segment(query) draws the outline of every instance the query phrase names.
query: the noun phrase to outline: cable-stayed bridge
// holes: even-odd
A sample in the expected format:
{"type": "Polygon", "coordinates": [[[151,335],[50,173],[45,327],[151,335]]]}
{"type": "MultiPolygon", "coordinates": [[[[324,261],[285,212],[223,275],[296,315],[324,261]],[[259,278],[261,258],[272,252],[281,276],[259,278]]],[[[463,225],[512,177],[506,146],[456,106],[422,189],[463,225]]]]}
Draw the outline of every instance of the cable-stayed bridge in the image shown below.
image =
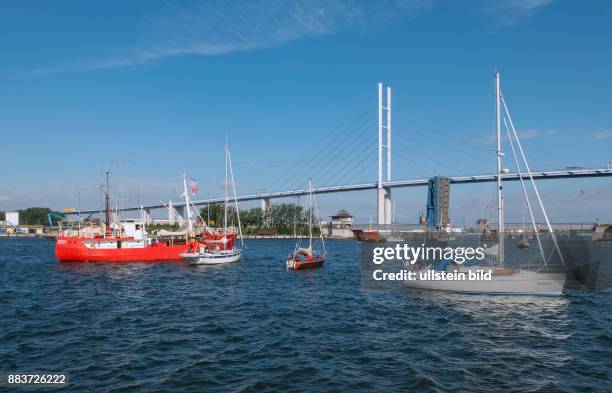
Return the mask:
{"type": "MultiPolygon", "coordinates": [[[[532,172],[531,174],[535,180],[582,178],[612,176],[612,169],[606,168],[596,169],[558,170],[552,171],[532,172]]],[[[262,200],[267,201],[275,199],[304,196],[308,194],[308,188],[241,195],[236,197],[239,202],[262,200]]],[[[378,188],[378,182],[320,187],[313,188],[313,194],[324,194],[354,191],[374,190],[378,188]]],[[[462,184],[495,182],[497,178],[495,174],[482,174],[484,175],[462,176],[450,177],[451,184],[462,184]]],[[[409,187],[426,187],[430,181],[429,177],[420,179],[398,180],[382,183],[382,187],[387,189],[409,187]]],[[[137,206],[122,208],[121,211],[130,211],[160,209],[166,209],[168,204],[160,204],[137,206]]],[[[217,197],[192,201],[194,205],[199,206],[224,202],[224,197],[217,197]]],[[[518,173],[502,174],[503,181],[516,181],[521,180],[518,173]]],[[[80,211],[82,215],[100,213],[100,209],[80,211]]],[[[185,206],[185,202],[175,202],[171,204],[175,208],[181,208],[185,206]]],[[[520,173],[525,180],[529,178],[529,173],[520,173]]]]}
{"type": "MultiPolygon", "coordinates": [[[[455,171],[457,163],[448,163],[438,159],[440,155],[426,153],[415,147],[413,140],[406,142],[396,136],[392,137],[392,124],[391,87],[383,88],[383,84],[378,84],[378,97],[377,116],[373,116],[372,110],[363,112],[358,119],[333,136],[331,140],[319,143],[322,160],[313,163],[308,169],[310,174],[321,173],[322,180],[317,179],[317,184],[333,184],[314,188],[312,192],[316,194],[324,194],[356,191],[377,190],[377,222],[384,225],[391,224],[391,190],[395,188],[410,187],[423,187],[431,184],[432,179],[425,176],[412,179],[392,180],[392,165],[421,165],[428,162],[455,171]],[[376,181],[354,182],[346,182],[353,175],[358,176],[377,169],[377,177],[376,181]],[[377,165],[373,165],[372,158],[376,146],[377,165]],[[332,152],[341,162],[330,162],[332,152]],[[336,145],[341,146],[343,150],[339,153],[334,151],[336,145]],[[400,160],[392,161],[392,154],[399,156],[400,160]],[[376,117],[377,124],[371,123],[376,117]],[[377,135],[371,131],[377,129],[377,135]]],[[[436,147],[447,146],[455,152],[460,152],[466,160],[475,160],[490,166],[491,160],[482,156],[482,146],[477,146],[464,138],[441,132],[429,133],[403,127],[399,125],[400,129],[407,130],[409,135],[421,137],[434,143],[436,147]],[[473,149],[467,150],[471,144],[473,149]]],[[[586,178],[612,176],[612,169],[609,164],[607,168],[588,169],[577,167],[572,169],[505,173],[499,175],[503,181],[536,180],[586,178]]],[[[240,202],[261,200],[262,209],[269,209],[271,200],[276,199],[303,196],[309,194],[307,189],[291,185],[292,180],[305,178],[294,171],[286,170],[284,175],[279,176],[268,189],[285,189],[281,191],[250,193],[236,196],[240,202]]],[[[169,201],[167,203],[127,206],[117,210],[124,212],[141,210],[149,217],[151,209],[168,209],[169,216],[173,216],[176,209],[183,210],[186,203],[169,201]]],[[[491,182],[497,181],[497,173],[448,177],[449,184],[465,184],[491,182]]],[[[192,201],[194,205],[200,206],[223,202],[223,196],[192,201]]],[[[89,215],[101,212],[99,208],[94,210],[82,210],[71,214],[89,215]]],[[[426,172],[432,172],[432,168],[427,167],[426,172]]],[[[439,172],[436,167],[433,172],[439,172]]]]}

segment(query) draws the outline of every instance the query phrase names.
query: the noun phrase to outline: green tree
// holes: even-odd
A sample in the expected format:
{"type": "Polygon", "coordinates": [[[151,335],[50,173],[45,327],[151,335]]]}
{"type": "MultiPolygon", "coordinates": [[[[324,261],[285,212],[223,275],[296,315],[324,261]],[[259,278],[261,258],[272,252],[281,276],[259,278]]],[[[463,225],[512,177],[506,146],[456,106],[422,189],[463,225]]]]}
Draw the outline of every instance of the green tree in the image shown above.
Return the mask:
{"type": "MultiPolygon", "coordinates": [[[[204,207],[200,209],[199,214],[203,218],[205,222],[208,221],[207,225],[211,227],[222,227],[224,222],[224,203],[215,203],[204,207]]],[[[228,225],[235,225],[231,223],[237,223],[236,216],[236,212],[235,207],[228,203],[228,225]]],[[[240,213],[242,218],[242,210],[240,213]]]]}
{"type": "MultiPolygon", "coordinates": [[[[281,234],[293,234],[295,229],[298,234],[307,234],[308,212],[303,209],[303,207],[295,204],[279,204],[273,206],[265,212],[259,207],[247,209],[240,209],[240,215],[241,223],[245,234],[256,234],[262,230],[269,231],[281,234]]],[[[224,207],[224,203],[217,203],[202,207],[199,213],[206,222],[210,216],[208,225],[212,227],[220,227],[223,225],[224,207]]],[[[236,225],[237,221],[236,209],[231,204],[228,208],[228,225],[236,225]]],[[[319,229],[314,221],[313,224],[313,233],[318,235],[319,229]]]]}
{"type": "Polygon", "coordinates": [[[52,213],[57,214],[62,214],[48,208],[40,207],[33,207],[23,210],[19,210],[19,218],[20,224],[29,225],[48,225],[48,214],[52,213]]]}

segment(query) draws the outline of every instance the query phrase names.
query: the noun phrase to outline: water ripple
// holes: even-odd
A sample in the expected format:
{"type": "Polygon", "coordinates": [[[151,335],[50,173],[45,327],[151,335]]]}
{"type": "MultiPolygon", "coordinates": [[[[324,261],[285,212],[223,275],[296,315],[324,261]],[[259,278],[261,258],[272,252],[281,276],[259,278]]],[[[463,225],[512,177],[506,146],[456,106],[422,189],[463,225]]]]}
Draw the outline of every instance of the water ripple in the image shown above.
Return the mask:
{"type": "Polygon", "coordinates": [[[53,243],[34,239],[0,239],[0,371],[70,372],[68,391],[151,392],[277,392],[401,391],[546,392],[606,391],[612,378],[612,292],[575,292],[557,299],[468,296],[398,290],[393,292],[374,292],[361,287],[360,252],[357,242],[330,242],[331,255],[325,268],[307,272],[287,272],[281,259],[293,245],[283,241],[252,241],[242,262],[222,267],[191,267],[181,263],[136,263],[126,264],[56,263],[53,254],[53,243]]]}

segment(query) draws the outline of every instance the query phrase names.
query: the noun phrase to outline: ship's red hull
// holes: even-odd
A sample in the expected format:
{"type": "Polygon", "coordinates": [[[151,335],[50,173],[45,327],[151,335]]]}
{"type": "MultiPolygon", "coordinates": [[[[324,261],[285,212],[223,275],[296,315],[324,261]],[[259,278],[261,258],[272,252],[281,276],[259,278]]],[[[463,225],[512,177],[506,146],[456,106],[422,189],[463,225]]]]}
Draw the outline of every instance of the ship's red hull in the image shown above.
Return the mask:
{"type": "Polygon", "coordinates": [[[318,268],[318,267],[322,267],[325,261],[325,256],[316,256],[309,260],[294,261],[290,269],[298,270],[318,268]]]}
{"type": "Polygon", "coordinates": [[[143,262],[162,261],[181,260],[180,254],[188,252],[191,244],[169,245],[163,242],[153,244],[143,248],[113,248],[109,249],[91,248],[86,247],[83,242],[87,239],[72,237],[58,237],[55,250],[58,261],[102,262],[127,262],[134,261],[143,262]]]}
{"type": "Polygon", "coordinates": [[[359,231],[355,230],[354,232],[359,241],[366,242],[377,242],[382,241],[382,239],[378,230],[373,229],[375,230],[365,230],[359,231]]]}

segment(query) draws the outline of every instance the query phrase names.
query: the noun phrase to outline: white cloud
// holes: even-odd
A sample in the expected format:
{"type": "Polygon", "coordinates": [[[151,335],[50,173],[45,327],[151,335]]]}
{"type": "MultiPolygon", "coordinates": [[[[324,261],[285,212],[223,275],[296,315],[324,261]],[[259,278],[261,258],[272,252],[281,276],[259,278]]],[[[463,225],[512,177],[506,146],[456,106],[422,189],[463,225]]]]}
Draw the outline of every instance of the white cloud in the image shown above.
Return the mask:
{"type": "Polygon", "coordinates": [[[523,20],[531,17],[540,9],[551,4],[555,0],[498,0],[488,2],[486,9],[497,17],[503,25],[512,26],[523,20]]]}
{"type": "MultiPolygon", "coordinates": [[[[552,136],[558,133],[558,130],[550,129],[545,130],[535,129],[527,129],[523,130],[518,130],[517,132],[520,139],[522,140],[540,137],[552,136]]],[[[491,132],[488,132],[485,138],[486,141],[491,142],[496,140],[496,136],[491,132]]],[[[502,128],[502,138],[507,138],[506,132],[502,128]]]]}
{"type": "Polygon", "coordinates": [[[545,136],[549,136],[557,134],[559,132],[556,130],[544,130],[532,129],[528,129],[523,131],[518,131],[519,138],[522,139],[527,139],[545,136]]]}
{"type": "Polygon", "coordinates": [[[240,2],[212,1],[189,3],[170,3],[149,18],[138,30],[138,43],[116,55],[97,60],[77,62],[69,65],[35,70],[31,74],[42,75],[65,72],[122,68],[145,64],[167,57],[193,55],[215,56],[278,46],[299,39],[329,35],[349,30],[357,30],[362,32],[390,24],[419,12],[430,10],[433,5],[432,0],[387,0],[376,2],[358,2],[354,0],[317,0],[305,1],[264,0],[256,2],[240,2]]]}
{"type": "Polygon", "coordinates": [[[592,134],[591,139],[594,140],[603,140],[607,139],[612,138],[612,130],[604,130],[592,134]]]}

